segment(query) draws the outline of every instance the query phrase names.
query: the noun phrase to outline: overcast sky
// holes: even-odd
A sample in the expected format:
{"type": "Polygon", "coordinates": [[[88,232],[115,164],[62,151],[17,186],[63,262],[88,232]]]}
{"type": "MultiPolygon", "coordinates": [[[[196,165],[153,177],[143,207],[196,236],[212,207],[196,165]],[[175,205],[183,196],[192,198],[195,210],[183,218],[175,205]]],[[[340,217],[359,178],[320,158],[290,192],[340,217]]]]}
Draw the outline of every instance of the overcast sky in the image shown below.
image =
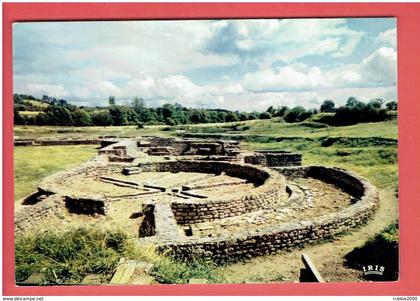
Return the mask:
{"type": "Polygon", "coordinates": [[[108,96],[114,95],[119,103],[128,103],[134,96],[143,97],[150,106],[177,102],[189,107],[222,108],[247,111],[264,110],[271,105],[318,107],[326,99],[331,99],[342,105],[350,95],[363,100],[380,97],[388,101],[397,99],[396,80],[397,57],[396,48],[396,21],[392,18],[360,18],[355,19],[221,20],[195,21],[65,22],[31,23],[16,23],[13,28],[14,92],[39,96],[46,94],[58,98],[63,98],[77,105],[106,105],[108,96]]]}

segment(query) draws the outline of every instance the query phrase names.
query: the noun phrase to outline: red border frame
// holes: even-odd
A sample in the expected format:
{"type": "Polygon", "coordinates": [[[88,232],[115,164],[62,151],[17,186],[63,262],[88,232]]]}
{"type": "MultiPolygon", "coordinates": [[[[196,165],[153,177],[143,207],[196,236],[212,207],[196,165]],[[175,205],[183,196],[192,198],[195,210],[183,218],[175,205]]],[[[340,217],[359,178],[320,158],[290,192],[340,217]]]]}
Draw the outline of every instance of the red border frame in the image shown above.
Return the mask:
{"type": "Polygon", "coordinates": [[[15,3],[3,3],[3,193],[3,295],[10,295],[158,295],[407,295],[420,295],[420,241],[416,235],[420,227],[420,207],[418,185],[418,176],[420,172],[420,145],[419,141],[420,117],[420,48],[420,3],[253,3],[15,3]],[[399,132],[399,167],[400,231],[400,247],[401,253],[400,280],[396,282],[364,283],[331,283],[317,284],[305,283],[293,284],[182,285],[74,287],[18,287],[14,285],[13,180],[13,120],[12,79],[12,22],[22,21],[73,20],[207,19],[218,18],[341,17],[368,17],[397,17],[398,26],[399,132]]]}

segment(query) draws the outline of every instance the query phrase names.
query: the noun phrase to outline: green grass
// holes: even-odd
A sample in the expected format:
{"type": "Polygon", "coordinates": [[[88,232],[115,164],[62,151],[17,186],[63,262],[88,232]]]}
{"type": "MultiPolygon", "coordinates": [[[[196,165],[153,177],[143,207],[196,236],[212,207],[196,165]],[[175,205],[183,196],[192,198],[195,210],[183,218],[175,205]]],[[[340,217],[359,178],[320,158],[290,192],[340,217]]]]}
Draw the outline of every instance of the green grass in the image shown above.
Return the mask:
{"type": "MultiPolygon", "coordinates": [[[[397,149],[396,140],[392,141],[382,139],[397,139],[398,129],[396,120],[373,123],[362,123],[350,126],[336,127],[324,127],[314,126],[313,122],[317,120],[315,115],[310,121],[292,124],[284,123],[278,118],[239,122],[192,125],[166,126],[146,126],[140,130],[135,126],[113,127],[64,127],[42,126],[15,126],[15,135],[20,138],[56,139],[65,138],[96,138],[101,135],[132,136],[153,135],[166,137],[187,134],[192,134],[204,137],[214,135],[222,137],[241,139],[245,147],[251,150],[260,149],[273,149],[297,151],[304,155],[304,164],[321,164],[340,167],[349,169],[369,178],[375,184],[380,187],[395,186],[398,180],[397,157],[397,149]],[[343,137],[329,147],[320,146],[327,137],[343,137]]],[[[16,163],[17,197],[21,197],[32,191],[38,181],[47,174],[57,170],[54,166],[38,168],[38,162],[32,162],[34,157],[41,158],[41,164],[45,157],[41,153],[29,155],[29,160],[25,160],[25,156],[20,156],[18,149],[16,153],[17,158],[16,163]],[[32,171],[22,173],[20,168],[26,168],[27,165],[32,171]],[[21,186],[31,187],[27,190],[21,186]]],[[[72,165],[87,159],[82,147],[79,151],[75,151],[71,156],[67,156],[64,152],[55,157],[53,153],[49,164],[63,166],[68,163],[72,165]],[[60,161],[57,165],[55,159],[60,161]]]]}
{"type": "Polygon", "coordinates": [[[79,127],[33,126],[15,126],[14,135],[20,138],[37,139],[47,138],[52,139],[77,137],[80,138],[96,138],[101,135],[114,135],[131,137],[145,135],[174,136],[180,131],[186,133],[208,133],[213,134],[218,133],[225,134],[257,135],[276,137],[300,137],[309,138],[332,137],[379,137],[397,139],[398,133],[397,124],[396,120],[372,123],[362,123],[350,126],[335,127],[331,126],[327,127],[320,127],[320,125],[313,122],[306,121],[301,123],[287,123],[283,122],[278,118],[274,118],[269,120],[257,120],[238,122],[206,124],[192,125],[182,125],[170,127],[163,125],[149,126],[145,125],[143,129],[139,129],[135,126],[79,127]]]}
{"type": "Polygon", "coordinates": [[[96,146],[90,145],[88,146],[82,145],[76,146],[47,146],[25,147],[14,147],[14,196],[16,201],[35,191],[38,183],[42,179],[47,176],[61,170],[76,166],[94,157],[97,152],[96,146]]]}
{"type": "Polygon", "coordinates": [[[90,228],[78,228],[64,232],[56,231],[39,233],[28,236],[19,236],[16,241],[15,248],[15,275],[17,281],[24,281],[33,273],[42,273],[45,277],[45,284],[78,283],[88,274],[96,274],[100,276],[102,282],[109,282],[121,257],[149,262],[154,265],[151,273],[158,283],[177,284],[185,284],[192,278],[205,278],[211,283],[221,283],[225,280],[217,271],[216,267],[213,263],[197,260],[183,261],[177,260],[168,255],[159,254],[152,248],[141,248],[123,232],[118,230],[112,231],[106,231],[90,228]]]}
{"type": "Polygon", "coordinates": [[[171,134],[161,130],[167,126],[158,125],[154,126],[146,126],[142,129],[138,129],[137,126],[107,126],[101,127],[97,126],[79,127],[46,126],[18,126],[14,125],[14,136],[20,139],[67,139],[71,138],[88,139],[96,139],[100,136],[107,135],[113,135],[123,137],[134,137],[144,135],[154,135],[167,136],[171,134]]]}
{"type": "Polygon", "coordinates": [[[117,231],[113,232],[105,232],[101,230],[96,230],[79,228],[75,230],[66,232],[46,232],[30,236],[17,237],[15,248],[16,281],[22,281],[29,277],[33,272],[44,273],[47,283],[61,283],[65,281],[70,281],[74,283],[78,283],[88,274],[100,274],[105,281],[109,281],[118,263],[120,257],[126,253],[125,242],[127,238],[125,234],[117,231]]]}
{"type": "Polygon", "coordinates": [[[399,270],[399,236],[398,223],[392,223],[375,236],[371,238],[362,246],[356,248],[345,256],[347,266],[361,270],[361,267],[369,265],[375,266],[376,265],[385,267],[383,275],[378,276],[376,275],[371,276],[367,275],[364,277],[368,280],[377,281],[393,281],[398,280],[399,270]]]}
{"type": "Polygon", "coordinates": [[[190,279],[194,278],[207,279],[209,283],[225,283],[224,277],[218,272],[217,267],[214,263],[196,259],[189,261],[181,261],[168,257],[162,257],[162,259],[157,262],[151,274],[154,276],[157,282],[167,284],[184,284],[188,283],[190,279]]]}
{"type": "Polygon", "coordinates": [[[269,120],[256,120],[250,121],[219,124],[208,124],[198,125],[176,126],[172,129],[187,129],[187,133],[214,133],[235,134],[258,135],[268,135],[274,137],[305,137],[309,138],[330,137],[380,137],[397,139],[398,133],[397,124],[396,120],[372,123],[362,123],[354,125],[341,127],[327,126],[317,123],[305,121],[300,123],[287,123],[283,122],[278,118],[274,118],[269,120]],[[236,125],[236,130],[230,127],[236,125]]]}
{"type": "Polygon", "coordinates": [[[303,165],[321,165],[348,169],[368,178],[375,185],[380,188],[390,187],[394,187],[398,185],[398,173],[397,156],[398,152],[397,147],[345,147],[338,145],[334,145],[327,147],[322,147],[320,141],[291,140],[284,140],[280,142],[260,143],[247,142],[242,144],[244,148],[250,150],[286,150],[303,154],[303,165]]]}

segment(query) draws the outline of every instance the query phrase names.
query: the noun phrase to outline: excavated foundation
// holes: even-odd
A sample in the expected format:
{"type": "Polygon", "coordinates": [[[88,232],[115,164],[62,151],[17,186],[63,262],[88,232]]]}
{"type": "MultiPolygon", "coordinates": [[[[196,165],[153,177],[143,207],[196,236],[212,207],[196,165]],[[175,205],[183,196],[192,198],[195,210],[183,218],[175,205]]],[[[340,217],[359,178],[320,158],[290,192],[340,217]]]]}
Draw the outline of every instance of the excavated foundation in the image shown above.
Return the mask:
{"type": "Polygon", "coordinates": [[[263,255],[305,244],[324,240],[363,224],[373,215],[378,203],[378,191],[366,179],[346,170],[317,166],[301,167],[301,155],[280,152],[240,153],[237,144],[232,142],[192,141],[165,140],[155,138],[149,141],[124,139],[103,142],[97,158],[77,168],[52,175],[41,181],[37,192],[22,200],[16,209],[15,220],[15,231],[17,235],[47,227],[60,227],[64,229],[76,225],[96,225],[106,228],[122,227],[131,237],[137,237],[138,243],[146,245],[153,244],[161,251],[170,250],[176,255],[183,258],[202,257],[218,262],[263,255]],[[165,150],[156,148],[158,141],[165,150]]]}

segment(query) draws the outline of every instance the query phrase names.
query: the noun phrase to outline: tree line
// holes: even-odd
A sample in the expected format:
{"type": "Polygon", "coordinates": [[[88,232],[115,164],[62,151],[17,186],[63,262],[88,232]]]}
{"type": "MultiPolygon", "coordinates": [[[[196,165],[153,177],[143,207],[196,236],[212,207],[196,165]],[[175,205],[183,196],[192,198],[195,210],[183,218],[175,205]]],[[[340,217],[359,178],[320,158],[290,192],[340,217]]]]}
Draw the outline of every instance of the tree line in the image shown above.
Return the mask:
{"type": "Polygon", "coordinates": [[[32,96],[20,94],[14,94],[14,114],[15,124],[36,125],[86,126],[115,126],[136,125],[140,127],[147,125],[169,125],[206,123],[229,122],[252,120],[260,118],[265,118],[266,112],[248,112],[232,111],[221,109],[204,109],[188,108],[180,104],[165,104],[156,108],[147,107],[144,100],[137,97],[128,105],[118,105],[114,96],[110,96],[108,100],[110,106],[104,107],[86,107],[73,105],[64,100],[58,100],[45,95],[41,99],[37,99],[32,96]],[[43,108],[38,104],[34,105],[32,101],[43,103],[49,105],[43,108]],[[23,114],[29,111],[34,111],[38,114],[23,114]]]}
{"type": "Polygon", "coordinates": [[[396,116],[397,106],[397,101],[392,101],[385,103],[383,99],[377,98],[370,100],[366,103],[363,102],[354,97],[349,97],[345,105],[337,107],[335,107],[335,103],[331,100],[325,100],[321,105],[319,109],[310,109],[308,110],[301,106],[290,108],[286,106],[275,108],[271,106],[266,110],[272,117],[282,117],[285,122],[293,123],[294,122],[301,122],[318,113],[325,113],[317,117],[317,122],[335,126],[342,126],[355,124],[363,122],[376,122],[383,121],[394,118],[396,116]]]}
{"type": "Polygon", "coordinates": [[[167,125],[171,126],[184,124],[217,123],[241,121],[260,119],[270,119],[278,116],[286,122],[301,122],[320,112],[330,114],[322,114],[317,121],[331,125],[348,125],[360,122],[374,122],[389,119],[393,111],[397,111],[397,104],[394,100],[385,104],[382,99],[374,99],[365,104],[354,97],[350,97],[345,105],[337,108],[332,100],[325,100],[319,109],[306,109],[300,106],[290,108],[286,106],[276,107],[271,106],[264,112],[245,112],[220,109],[204,109],[188,108],[180,104],[166,104],[154,108],[146,106],[145,101],[141,98],[136,97],[129,105],[118,105],[115,97],[110,96],[108,100],[109,105],[105,107],[93,107],[77,106],[69,103],[63,99],[58,99],[45,95],[40,100],[30,95],[14,94],[14,123],[21,125],[48,125],[71,126],[115,126],[136,125],[140,128],[146,125],[167,125]]]}

